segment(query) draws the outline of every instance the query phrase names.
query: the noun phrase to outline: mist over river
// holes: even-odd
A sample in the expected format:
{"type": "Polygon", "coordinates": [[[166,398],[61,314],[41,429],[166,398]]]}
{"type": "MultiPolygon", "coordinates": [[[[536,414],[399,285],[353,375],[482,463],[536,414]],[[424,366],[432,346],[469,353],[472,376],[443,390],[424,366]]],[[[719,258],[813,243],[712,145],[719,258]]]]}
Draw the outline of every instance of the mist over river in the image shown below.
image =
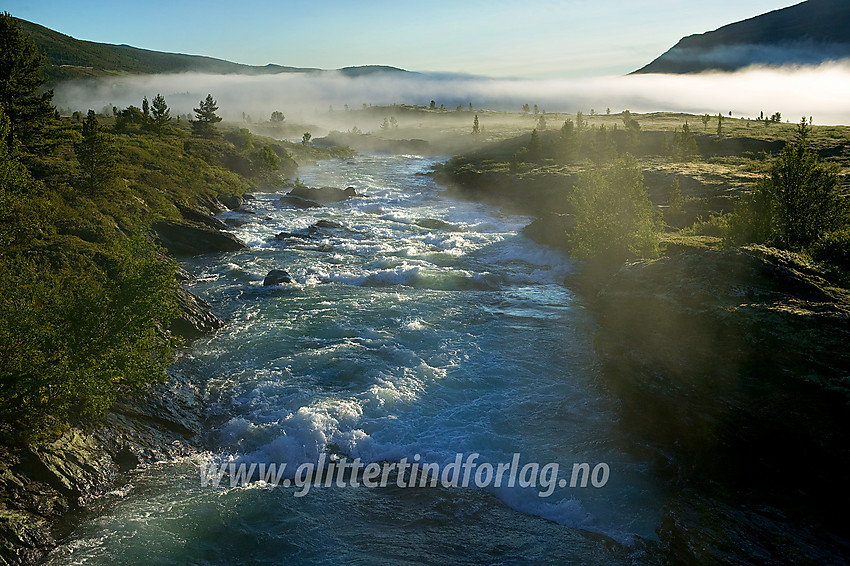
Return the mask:
{"type": "Polygon", "coordinates": [[[233,232],[251,246],[248,251],[199,257],[181,264],[194,278],[189,288],[207,300],[229,323],[214,335],[195,342],[173,369],[191,377],[209,396],[207,453],[179,461],[132,471],[128,487],[97,500],[88,516],[51,555],[50,564],[394,564],[631,563],[644,557],[642,539],[654,539],[665,497],[649,465],[626,452],[615,399],[602,386],[593,348],[594,322],[578,296],[562,283],[575,266],[567,256],[529,241],[519,233],[531,218],[504,214],[489,205],[449,199],[426,173],[436,161],[414,156],[361,156],[300,168],[300,179],[309,186],[354,187],[362,197],[305,211],[280,203],[280,194],[258,194],[251,215],[231,211],[220,216],[246,222],[233,232]],[[522,462],[558,463],[558,479],[568,480],[574,463],[607,464],[611,474],[602,488],[558,486],[544,498],[539,487],[315,487],[299,498],[295,488],[254,483],[238,487],[201,485],[200,470],[211,462],[229,461],[297,466],[333,456],[381,463],[420,460],[445,465],[473,453],[494,466],[520,454],[522,462]],[[261,281],[271,269],[285,269],[295,282],[264,288],[261,281]],[[309,236],[309,227],[322,219],[343,226],[315,228],[311,237],[273,238],[281,232],[309,236]]]}

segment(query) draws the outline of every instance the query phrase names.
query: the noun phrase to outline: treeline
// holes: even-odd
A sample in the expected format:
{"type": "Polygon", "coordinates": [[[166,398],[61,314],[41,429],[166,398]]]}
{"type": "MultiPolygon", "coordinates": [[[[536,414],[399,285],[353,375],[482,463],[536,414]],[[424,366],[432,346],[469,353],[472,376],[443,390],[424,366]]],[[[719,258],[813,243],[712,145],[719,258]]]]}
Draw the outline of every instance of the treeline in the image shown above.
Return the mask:
{"type": "Polygon", "coordinates": [[[111,116],[89,112],[69,118],[60,117],[52,104],[52,91],[41,92],[43,56],[10,15],[0,15],[0,443],[22,443],[54,433],[70,422],[88,423],[106,410],[118,395],[132,395],[163,379],[177,342],[166,329],[176,314],[174,263],[156,243],[149,227],[162,218],[181,219],[181,211],[269,185],[278,185],[297,168],[290,151],[319,151],[255,136],[246,130],[218,131],[217,105],[211,95],[201,101],[191,124],[173,119],[164,96],[156,95],[151,105],[143,98],[141,107],[115,108],[111,116]]]}

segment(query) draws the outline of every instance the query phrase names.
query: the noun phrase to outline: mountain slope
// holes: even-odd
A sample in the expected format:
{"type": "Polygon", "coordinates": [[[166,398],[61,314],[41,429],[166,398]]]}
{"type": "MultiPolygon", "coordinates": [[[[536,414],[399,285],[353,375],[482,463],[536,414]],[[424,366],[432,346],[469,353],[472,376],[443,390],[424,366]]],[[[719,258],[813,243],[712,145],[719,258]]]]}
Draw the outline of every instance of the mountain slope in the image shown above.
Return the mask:
{"type": "Polygon", "coordinates": [[[846,0],[809,0],[799,4],[725,26],[713,31],[683,38],[671,49],[635,73],[691,73],[713,70],[731,71],[750,65],[816,64],[850,57],[850,3],[846,0]]]}
{"type": "MultiPolygon", "coordinates": [[[[52,83],[67,79],[125,74],[146,74],[192,72],[220,74],[240,74],[251,75],[302,72],[324,72],[320,69],[292,67],[270,64],[263,66],[252,66],[204,56],[160,52],[123,45],[106,44],[76,39],[45,27],[25,20],[18,19],[23,29],[46,55],[44,72],[52,83]]],[[[385,66],[364,66],[341,69],[342,74],[356,76],[382,72],[407,72],[401,69],[385,66]]]]}

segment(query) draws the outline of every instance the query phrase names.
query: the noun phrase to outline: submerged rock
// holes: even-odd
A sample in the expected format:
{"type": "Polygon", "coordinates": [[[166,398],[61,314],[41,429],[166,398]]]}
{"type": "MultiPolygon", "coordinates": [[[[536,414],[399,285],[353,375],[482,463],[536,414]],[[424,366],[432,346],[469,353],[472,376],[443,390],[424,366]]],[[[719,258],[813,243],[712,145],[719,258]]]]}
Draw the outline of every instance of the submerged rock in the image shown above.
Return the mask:
{"type": "Polygon", "coordinates": [[[238,251],[247,248],[246,244],[230,233],[218,231],[202,225],[193,224],[170,221],[161,221],[154,224],[152,228],[163,246],[176,256],[195,255],[210,253],[238,251]]]}
{"type": "Polygon", "coordinates": [[[439,219],[425,218],[414,220],[414,224],[427,229],[457,232],[463,231],[462,229],[448,222],[439,219]]]}
{"type": "Polygon", "coordinates": [[[326,229],[343,229],[344,226],[336,222],[323,219],[316,222],[316,223],[310,226],[309,230],[311,233],[321,228],[326,229]]]}
{"type": "Polygon", "coordinates": [[[288,283],[292,283],[292,280],[289,274],[285,270],[274,269],[269,272],[266,276],[263,281],[263,286],[271,286],[283,284],[288,283]]]}

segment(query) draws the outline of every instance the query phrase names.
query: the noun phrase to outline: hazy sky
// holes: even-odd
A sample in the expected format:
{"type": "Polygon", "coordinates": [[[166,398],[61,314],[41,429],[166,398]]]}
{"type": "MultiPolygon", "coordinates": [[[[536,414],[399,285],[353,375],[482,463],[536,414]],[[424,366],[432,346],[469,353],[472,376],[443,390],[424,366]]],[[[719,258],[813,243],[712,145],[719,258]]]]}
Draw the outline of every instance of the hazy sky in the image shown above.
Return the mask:
{"type": "Polygon", "coordinates": [[[703,32],[765,12],[799,3],[793,0],[592,0],[530,1],[476,0],[282,1],[259,0],[190,2],[181,0],[155,0],[107,2],[91,0],[3,0],[0,9],[77,38],[108,43],[122,43],[153,50],[207,55],[242,63],[260,65],[271,63],[301,67],[337,68],[365,64],[385,64],[416,71],[463,73],[501,77],[545,78],[623,74],[643,66],[676,43],[683,36],[703,32]]]}

